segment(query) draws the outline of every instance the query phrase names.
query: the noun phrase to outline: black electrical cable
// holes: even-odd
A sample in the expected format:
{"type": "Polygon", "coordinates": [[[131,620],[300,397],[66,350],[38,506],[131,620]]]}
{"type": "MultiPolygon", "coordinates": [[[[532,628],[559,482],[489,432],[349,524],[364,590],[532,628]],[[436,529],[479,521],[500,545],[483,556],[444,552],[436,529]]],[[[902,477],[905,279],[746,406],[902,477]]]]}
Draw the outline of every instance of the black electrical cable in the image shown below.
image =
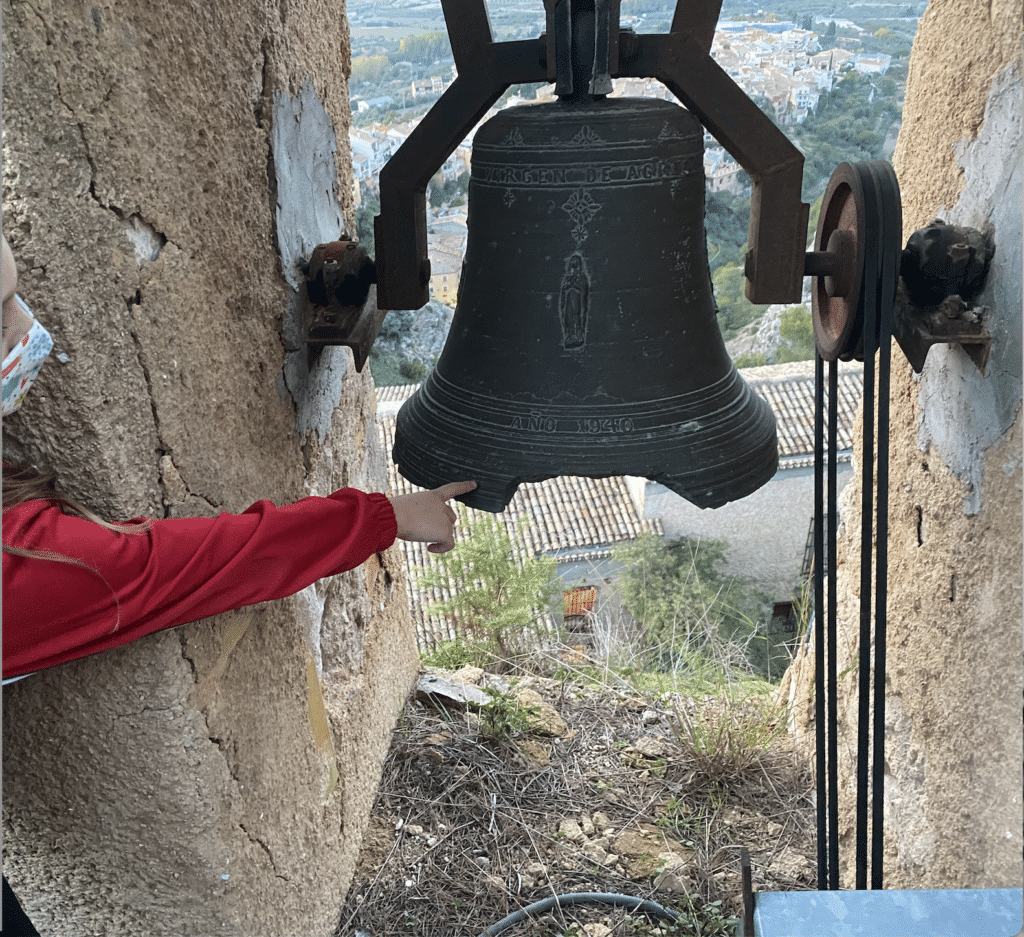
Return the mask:
{"type": "Polygon", "coordinates": [[[588,892],[557,895],[538,901],[507,916],[491,926],[478,937],[495,937],[513,925],[522,921],[532,915],[537,915],[556,907],[565,907],[589,904],[607,904],[661,917],[674,921],[681,917],[678,913],[647,899],[614,893],[595,893],[588,892]]]}
{"type": "Polygon", "coordinates": [[[880,269],[880,232],[876,221],[882,216],[873,177],[865,164],[859,163],[854,165],[858,173],[865,215],[869,222],[863,276],[861,285],[864,316],[863,350],[864,374],[861,475],[862,479],[860,581],[860,619],[858,661],[858,688],[856,828],[855,833],[856,889],[867,889],[870,718],[872,649],[873,637],[872,621],[873,595],[872,554],[875,528],[875,376],[875,357],[878,345],[878,273],[880,269]]]}
{"type": "Polygon", "coordinates": [[[833,360],[829,365],[828,439],[827,494],[829,508],[828,513],[827,545],[825,557],[828,577],[827,644],[827,678],[828,708],[826,725],[828,733],[828,796],[829,890],[839,889],[838,798],[838,763],[837,640],[838,600],[837,573],[838,489],[837,481],[838,447],[838,364],[833,360]]]}

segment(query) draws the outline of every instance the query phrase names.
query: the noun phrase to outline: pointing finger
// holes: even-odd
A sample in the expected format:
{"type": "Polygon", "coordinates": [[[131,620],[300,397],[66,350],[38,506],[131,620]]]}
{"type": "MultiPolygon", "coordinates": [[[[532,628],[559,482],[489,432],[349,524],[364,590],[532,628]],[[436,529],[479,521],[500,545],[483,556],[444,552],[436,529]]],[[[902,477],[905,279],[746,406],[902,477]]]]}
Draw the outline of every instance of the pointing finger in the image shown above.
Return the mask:
{"type": "Polygon", "coordinates": [[[476,481],[461,481],[459,482],[454,482],[443,485],[433,490],[443,501],[447,501],[453,498],[471,491],[477,487],[476,481]]]}

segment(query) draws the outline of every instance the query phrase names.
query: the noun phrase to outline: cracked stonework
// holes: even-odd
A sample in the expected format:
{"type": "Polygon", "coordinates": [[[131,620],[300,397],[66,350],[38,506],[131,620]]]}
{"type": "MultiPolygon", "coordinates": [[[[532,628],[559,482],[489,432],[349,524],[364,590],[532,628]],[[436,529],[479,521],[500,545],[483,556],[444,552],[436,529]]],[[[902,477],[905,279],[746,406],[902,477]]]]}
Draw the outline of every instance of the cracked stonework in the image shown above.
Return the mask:
{"type": "Polygon", "coordinates": [[[219,511],[221,506],[205,495],[192,490],[181,475],[170,454],[165,452],[160,457],[158,464],[159,481],[164,493],[163,499],[165,508],[164,517],[170,517],[175,506],[187,503],[189,498],[195,498],[207,505],[215,511],[219,511]]]}
{"type": "Polygon", "coordinates": [[[239,828],[246,835],[250,842],[260,847],[266,855],[270,863],[276,877],[287,882],[291,881],[288,877],[280,873],[271,851],[264,841],[248,831],[244,825],[240,823],[239,828]]]}
{"type": "MultiPolygon", "coordinates": [[[[153,392],[153,387],[150,370],[145,360],[145,352],[141,340],[133,327],[129,332],[136,349],[139,365],[143,373],[151,408],[154,426],[159,448],[165,450],[171,448],[164,443],[161,432],[160,421],[153,392]]],[[[141,305],[141,295],[137,292],[135,302],[128,302],[129,316],[133,305],[141,305]]]]}

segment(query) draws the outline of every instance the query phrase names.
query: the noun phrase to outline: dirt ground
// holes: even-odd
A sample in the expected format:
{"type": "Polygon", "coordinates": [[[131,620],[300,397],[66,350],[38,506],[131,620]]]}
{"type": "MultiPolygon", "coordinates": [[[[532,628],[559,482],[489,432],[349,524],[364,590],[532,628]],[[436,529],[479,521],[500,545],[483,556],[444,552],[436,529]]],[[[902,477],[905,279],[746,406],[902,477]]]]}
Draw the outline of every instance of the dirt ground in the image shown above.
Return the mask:
{"type": "Polygon", "coordinates": [[[682,916],[674,925],[661,912],[631,914],[606,902],[557,907],[500,929],[511,937],[534,934],[620,935],[670,933],[709,937],[732,934],[742,913],[740,848],[750,850],[755,890],[811,889],[815,885],[814,805],[811,773],[778,731],[766,751],[733,752],[728,737],[699,728],[725,724],[707,715],[722,706],[717,699],[668,696],[655,700],[604,687],[594,689],[534,677],[508,684],[476,670],[457,679],[515,695],[531,712],[529,731],[520,733],[517,718],[502,697],[476,695],[490,702],[461,707],[437,693],[411,699],[394,734],[373,815],[336,934],[357,937],[482,935],[508,915],[543,899],[577,893],[617,894],[650,900],[682,916]],[[730,752],[718,759],[689,740],[711,736],[730,752]]]}

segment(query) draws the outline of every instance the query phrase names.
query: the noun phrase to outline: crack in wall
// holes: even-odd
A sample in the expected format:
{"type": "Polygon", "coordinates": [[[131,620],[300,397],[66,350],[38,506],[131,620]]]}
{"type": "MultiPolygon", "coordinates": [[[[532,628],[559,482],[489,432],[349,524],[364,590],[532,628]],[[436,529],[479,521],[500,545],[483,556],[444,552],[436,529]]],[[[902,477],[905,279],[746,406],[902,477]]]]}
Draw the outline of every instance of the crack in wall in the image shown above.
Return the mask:
{"type": "MultiPolygon", "coordinates": [[[[130,213],[112,201],[101,198],[97,189],[98,167],[89,145],[86,122],[79,117],[70,103],[66,100],[60,79],[55,74],[55,85],[57,98],[65,108],[76,126],[90,171],[89,193],[93,200],[103,209],[109,211],[119,220],[129,224],[126,234],[136,247],[137,259],[140,248],[133,234],[141,228],[147,229],[158,246],[147,259],[155,260],[163,246],[168,243],[168,238],[138,212],[130,213]]],[[[99,103],[89,113],[94,116],[111,99],[117,84],[112,84],[108,89],[99,103]]],[[[52,43],[52,31],[38,12],[32,8],[43,24],[52,43]]]]}
{"type": "Polygon", "coordinates": [[[215,510],[221,510],[221,504],[203,493],[193,490],[182,476],[172,456],[173,450],[164,450],[159,450],[158,469],[159,478],[165,505],[165,517],[170,515],[170,510],[174,505],[183,504],[190,498],[197,498],[215,510]]]}
{"type": "Polygon", "coordinates": [[[265,842],[251,832],[240,822],[237,827],[246,835],[250,842],[260,847],[266,855],[270,863],[276,877],[286,882],[291,883],[292,881],[289,877],[281,873],[270,849],[265,842]]]}
{"type": "MultiPolygon", "coordinates": [[[[54,69],[54,83],[57,98],[64,107],[74,124],[81,142],[84,158],[89,168],[89,195],[97,205],[125,224],[125,235],[134,247],[137,265],[141,268],[143,261],[155,261],[170,239],[138,212],[129,214],[120,206],[101,197],[97,189],[98,166],[89,144],[86,122],[80,118],[65,96],[55,64],[54,69]]],[[[153,391],[152,377],[146,361],[142,342],[137,331],[131,326],[128,330],[136,349],[137,357],[146,385],[158,446],[162,450],[169,450],[163,439],[159,414],[153,391]]],[[[134,294],[124,297],[130,320],[133,313],[133,307],[142,305],[141,289],[137,287],[134,294]]],[[[53,41],[53,31],[37,9],[27,4],[42,24],[51,45],[53,41]]],[[[114,88],[112,84],[95,110],[111,100],[114,88]]],[[[203,500],[215,508],[219,507],[204,496],[203,500]]],[[[161,478],[161,485],[166,495],[166,489],[161,478]]],[[[168,512],[165,499],[165,517],[168,512]]]]}
{"type": "Polygon", "coordinates": [[[184,661],[189,665],[191,672],[194,685],[198,683],[198,672],[193,659],[187,655],[187,640],[184,634],[179,629],[177,632],[181,646],[181,654],[184,661]]]}
{"type": "MultiPolygon", "coordinates": [[[[264,36],[261,45],[262,66],[261,71],[261,87],[259,96],[254,106],[254,118],[257,129],[263,131],[266,154],[266,170],[268,190],[268,205],[271,217],[276,220],[278,193],[277,173],[271,136],[273,117],[270,69],[272,46],[271,38],[264,36]]],[[[281,265],[281,258],[278,252],[278,264],[281,265]]]]}
{"type": "MultiPolygon", "coordinates": [[[[142,342],[135,328],[131,327],[128,332],[136,348],[137,359],[145,381],[155,430],[158,442],[158,448],[169,452],[170,447],[164,442],[161,429],[161,423],[153,391],[153,385],[151,373],[146,361],[146,357],[142,342]]],[[[137,288],[134,294],[125,298],[129,319],[133,319],[133,307],[142,305],[142,292],[137,288]]]]}

